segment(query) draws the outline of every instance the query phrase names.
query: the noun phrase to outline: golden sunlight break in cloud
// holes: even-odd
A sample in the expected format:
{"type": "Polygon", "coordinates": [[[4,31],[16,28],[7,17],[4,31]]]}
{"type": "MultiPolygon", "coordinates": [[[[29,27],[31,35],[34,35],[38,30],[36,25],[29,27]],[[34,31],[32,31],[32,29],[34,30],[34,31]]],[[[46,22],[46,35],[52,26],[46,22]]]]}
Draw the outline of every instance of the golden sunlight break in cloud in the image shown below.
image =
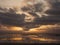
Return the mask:
{"type": "Polygon", "coordinates": [[[23,28],[14,26],[8,28],[11,30],[16,31],[23,31],[23,28]]]}
{"type": "Polygon", "coordinates": [[[13,26],[1,25],[0,23],[0,29],[3,30],[14,31],[23,31],[23,28],[21,27],[13,26]]]}
{"type": "Polygon", "coordinates": [[[42,33],[50,31],[50,32],[56,30],[55,29],[57,30],[59,28],[60,30],[60,25],[56,24],[54,25],[43,25],[37,28],[33,28],[28,31],[32,33],[33,32],[34,33],[38,33],[36,32],[42,33]],[[54,30],[53,30],[53,29],[54,29],[54,30]]]}

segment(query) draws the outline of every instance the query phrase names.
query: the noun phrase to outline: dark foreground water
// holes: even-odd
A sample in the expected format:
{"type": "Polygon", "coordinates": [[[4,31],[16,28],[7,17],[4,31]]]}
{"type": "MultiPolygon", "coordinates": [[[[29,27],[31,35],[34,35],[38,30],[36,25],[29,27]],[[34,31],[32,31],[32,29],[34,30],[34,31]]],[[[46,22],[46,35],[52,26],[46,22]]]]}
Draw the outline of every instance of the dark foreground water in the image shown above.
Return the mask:
{"type": "Polygon", "coordinates": [[[4,33],[6,34],[0,34],[0,43],[60,43],[60,35],[58,34],[42,34],[44,33],[38,34],[34,34],[36,35],[32,34],[24,34],[26,35],[18,33],[16,34],[10,34],[4,33]]]}

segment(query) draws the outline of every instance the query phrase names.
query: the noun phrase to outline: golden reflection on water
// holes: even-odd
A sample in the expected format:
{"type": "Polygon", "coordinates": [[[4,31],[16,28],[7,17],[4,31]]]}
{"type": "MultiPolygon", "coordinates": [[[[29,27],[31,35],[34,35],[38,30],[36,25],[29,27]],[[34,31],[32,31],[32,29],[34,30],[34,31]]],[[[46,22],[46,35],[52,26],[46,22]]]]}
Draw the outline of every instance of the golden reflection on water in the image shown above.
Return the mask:
{"type": "Polygon", "coordinates": [[[22,40],[22,38],[10,38],[10,40],[16,40],[14,41],[22,40]]]}
{"type": "MultiPolygon", "coordinates": [[[[28,43],[38,41],[42,43],[45,43],[43,42],[48,43],[56,42],[58,41],[54,39],[50,39],[46,38],[48,39],[44,38],[30,38],[29,41],[31,41],[26,43],[28,43]]],[[[21,42],[25,43],[25,41],[28,41],[24,39],[26,38],[13,38],[7,39],[5,38],[0,40],[5,41],[3,40],[8,41],[14,41],[12,42],[17,41],[18,42],[19,41],[23,41],[21,42]]]]}
{"type": "Polygon", "coordinates": [[[9,39],[5,38],[1,39],[0,40],[7,40],[16,41],[20,41],[21,40],[22,42],[23,38],[17,37],[15,38],[7,38],[9,39]]]}
{"type": "MultiPolygon", "coordinates": [[[[33,39],[35,42],[36,40],[39,41],[39,42],[42,41],[42,42],[46,42],[47,41],[47,42],[55,42],[55,41],[58,41],[55,39],[50,38],[47,36],[47,38],[39,37],[38,36],[34,36],[34,35],[31,36],[29,33],[29,32],[32,32],[35,33],[35,32],[38,33],[38,32],[42,32],[42,35],[44,32],[47,32],[50,29],[56,28],[59,27],[60,25],[59,26],[58,25],[42,25],[41,27],[38,27],[38,28],[33,28],[28,31],[27,31],[28,33],[26,34],[27,37],[24,37],[25,35],[21,35],[21,34],[15,34],[15,35],[7,35],[7,36],[13,36],[14,38],[2,38],[2,39],[0,39],[0,40],[23,41],[24,39],[26,42],[27,40],[25,40],[25,38],[29,38],[31,42],[33,39]],[[27,36],[29,34],[30,36],[27,36]],[[21,36],[20,35],[21,35],[21,36]],[[23,36],[23,37],[22,36],[23,36]]],[[[14,32],[14,31],[24,31],[23,28],[14,26],[9,27],[10,30],[12,30],[14,32]]],[[[3,34],[2,36],[4,36],[3,34]]],[[[45,36],[44,34],[43,36],[45,36]]],[[[50,31],[51,31],[51,30],[50,31]]],[[[48,32],[49,33],[49,32],[48,32]]]]}
{"type": "Polygon", "coordinates": [[[0,40],[8,40],[5,38],[1,39],[0,40]]]}
{"type": "Polygon", "coordinates": [[[36,40],[43,41],[48,41],[49,42],[56,41],[58,40],[46,38],[32,38],[32,40],[36,40]]]}

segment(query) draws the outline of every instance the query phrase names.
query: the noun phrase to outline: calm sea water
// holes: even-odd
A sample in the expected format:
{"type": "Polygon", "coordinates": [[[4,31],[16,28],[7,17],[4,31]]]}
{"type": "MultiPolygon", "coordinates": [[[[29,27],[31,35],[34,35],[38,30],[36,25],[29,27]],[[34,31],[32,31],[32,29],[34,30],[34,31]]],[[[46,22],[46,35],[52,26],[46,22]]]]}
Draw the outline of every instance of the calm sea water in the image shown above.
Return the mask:
{"type": "Polygon", "coordinates": [[[33,35],[28,34],[30,35],[25,34],[27,35],[17,34],[0,34],[0,43],[6,43],[4,42],[9,43],[60,43],[60,36],[58,35],[53,35],[51,34],[52,35],[48,34],[49,35],[45,34],[33,35]]]}

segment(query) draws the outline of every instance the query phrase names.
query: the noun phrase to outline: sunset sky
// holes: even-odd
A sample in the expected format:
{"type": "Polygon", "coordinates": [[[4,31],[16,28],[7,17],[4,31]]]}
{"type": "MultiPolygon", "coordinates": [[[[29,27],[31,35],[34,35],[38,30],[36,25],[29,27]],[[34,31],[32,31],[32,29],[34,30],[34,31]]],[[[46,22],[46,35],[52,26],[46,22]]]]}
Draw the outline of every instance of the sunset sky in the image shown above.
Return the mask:
{"type": "Polygon", "coordinates": [[[0,7],[19,7],[29,4],[31,5],[36,3],[40,3],[44,2],[46,5],[45,1],[47,0],[0,0],[0,7]]]}
{"type": "Polygon", "coordinates": [[[0,38],[0,43],[2,39],[3,41],[6,40],[10,41],[10,39],[12,43],[14,41],[12,40],[27,42],[31,41],[30,42],[32,41],[33,43],[36,39],[36,42],[42,42],[40,41],[44,42],[45,42],[45,41],[49,43],[50,42],[51,43],[52,42],[56,42],[54,41],[58,42],[56,41],[60,42],[60,37],[59,39],[60,35],[60,0],[0,0],[0,35],[1,33],[0,38]]]}
{"type": "MultiPolygon", "coordinates": [[[[28,1],[28,0],[0,0],[0,6],[2,6],[2,7],[14,7],[14,6],[20,7],[26,4],[26,2],[28,3],[30,0],[28,1]]],[[[33,1],[31,0],[31,1],[33,1]]]]}
{"type": "MultiPolygon", "coordinates": [[[[56,15],[55,14],[58,14],[59,15],[59,11],[60,11],[59,9],[59,5],[57,5],[58,3],[55,5],[55,7],[53,6],[56,2],[55,2],[56,0],[52,0],[51,2],[50,0],[0,0],[0,7],[2,7],[2,8],[14,8],[14,7],[19,10],[19,11],[17,11],[16,13],[22,13],[22,14],[25,14],[25,18],[24,19],[25,19],[25,21],[27,21],[27,22],[32,22],[35,19],[35,16],[34,16],[28,13],[26,10],[24,13],[23,11],[20,11],[20,8],[24,7],[25,6],[29,7],[30,5],[32,5],[32,8],[34,4],[36,4],[39,3],[42,4],[42,6],[40,6],[42,8],[41,12],[35,12],[37,14],[38,17],[37,18],[39,17],[40,18],[42,17],[42,15],[45,15],[47,17],[46,19],[49,19],[49,20],[52,19],[52,20],[59,20],[59,16],[56,17],[56,15]],[[48,18],[47,15],[49,16],[53,15],[53,18],[48,18]],[[30,18],[31,20],[29,20],[30,18]],[[58,7],[56,8],[56,7],[58,7]],[[45,12],[47,12],[45,13],[45,12]],[[58,9],[57,8],[58,8],[58,9]],[[57,11],[57,12],[56,12],[57,11]],[[55,13],[54,12],[55,12],[55,13]],[[45,14],[46,14],[46,15],[45,14]]],[[[57,2],[59,1],[60,2],[59,0],[57,2]]],[[[34,9],[31,9],[34,10],[34,9]]],[[[31,8],[31,7],[30,7],[31,8]]],[[[7,17],[8,18],[8,17],[7,17]]],[[[23,17],[22,18],[23,18],[23,17]]],[[[15,18],[14,18],[15,19],[15,18]]],[[[17,19],[18,20],[18,19],[17,19]]]]}

